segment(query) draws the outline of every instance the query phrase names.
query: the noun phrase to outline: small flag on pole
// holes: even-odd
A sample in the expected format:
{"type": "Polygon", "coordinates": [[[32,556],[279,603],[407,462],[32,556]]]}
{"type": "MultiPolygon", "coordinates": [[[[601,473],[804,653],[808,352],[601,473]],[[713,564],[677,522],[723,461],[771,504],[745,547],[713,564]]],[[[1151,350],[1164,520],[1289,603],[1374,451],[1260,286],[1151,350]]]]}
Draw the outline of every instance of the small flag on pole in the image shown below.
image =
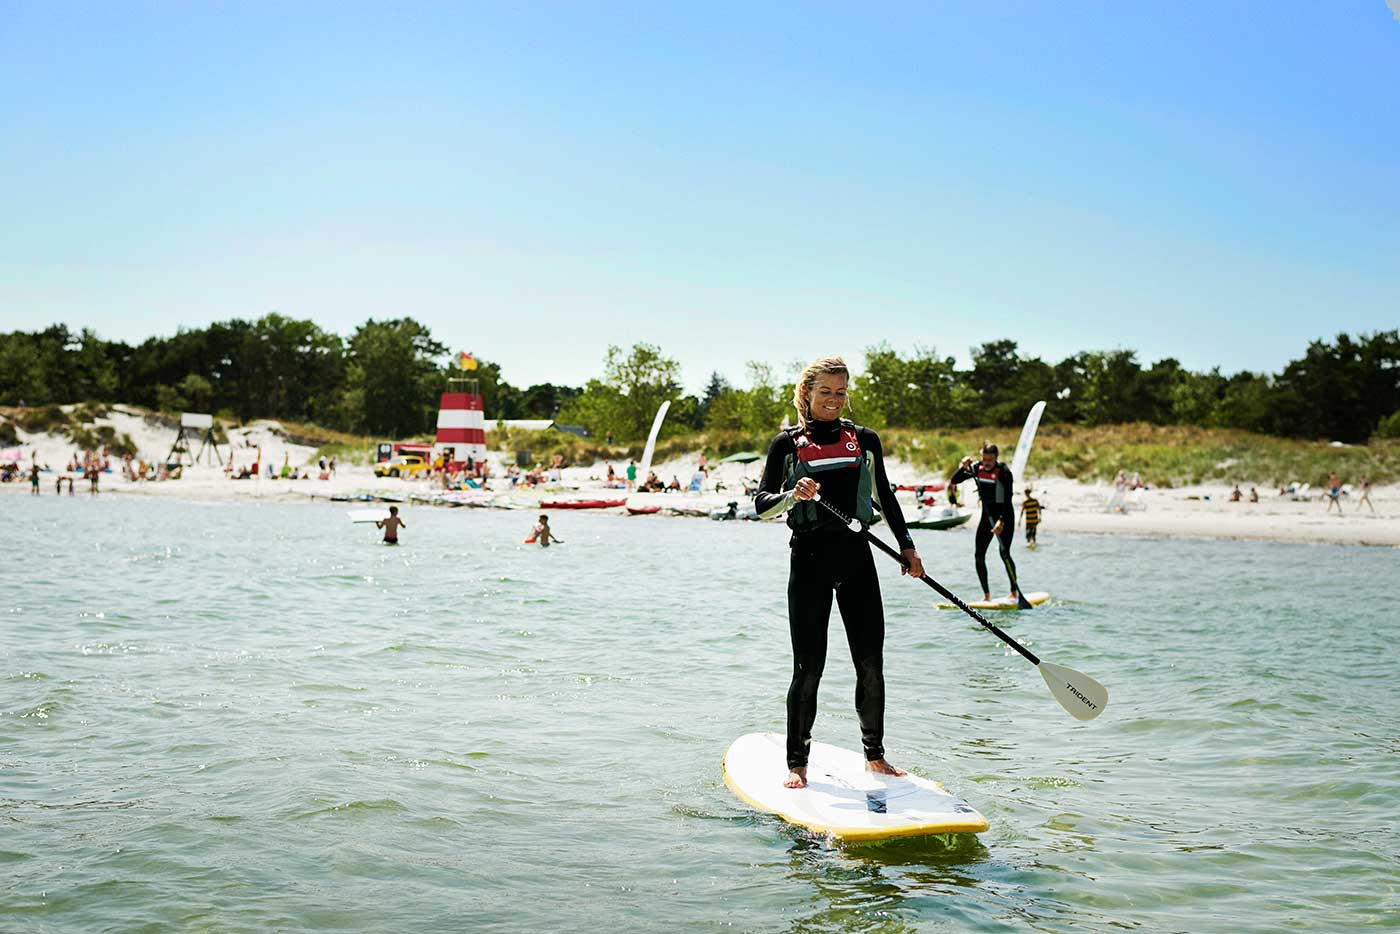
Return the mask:
{"type": "Polygon", "coordinates": [[[459,361],[459,365],[462,370],[477,370],[478,364],[470,352],[464,351],[460,353],[459,361]]]}

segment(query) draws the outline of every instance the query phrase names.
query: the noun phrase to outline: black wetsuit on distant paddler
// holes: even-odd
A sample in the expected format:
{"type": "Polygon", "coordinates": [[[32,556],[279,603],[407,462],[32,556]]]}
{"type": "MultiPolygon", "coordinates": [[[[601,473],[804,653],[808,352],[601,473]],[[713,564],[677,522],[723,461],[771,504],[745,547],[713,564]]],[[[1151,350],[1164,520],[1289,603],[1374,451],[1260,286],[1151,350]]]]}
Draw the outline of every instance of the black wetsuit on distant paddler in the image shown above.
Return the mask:
{"type": "Polygon", "coordinates": [[[806,428],[783,430],[771,443],[754,507],[761,517],[785,513],[792,533],[787,607],[795,666],[787,697],[787,764],[790,769],[806,767],[817,706],[817,693],[826,658],[828,625],[833,595],[840,611],[856,673],[855,701],[866,760],[883,760],[884,706],[883,655],[884,617],[878,579],[869,544],[815,502],[794,502],[791,492],[800,478],[808,476],[820,484],[820,497],[842,513],[869,523],[873,517],[872,495],[878,495],[882,513],[901,549],[914,547],[900,507],[887,480],[878,436],[871,430],[844,420],[811,420],[806,428]]]}
{"type": "Polygon", "coordinates": [[[979,461],[969,469],[959,467],[949,480],[950,486],[975,478],[981,503],[981,520],[976,530],[975,566],[983,592],[990,593],[985,555],[993,535],[992,529],[1000,519],[1003,528],[997,535],[1000,555],[1009,577],[1011,590],[1019,593],[1015,567],[1010,551],[1014,538],[1016,518],[1012,502],[1013,478],[1010,469],[999,461],[990,469],[979,461]]]}

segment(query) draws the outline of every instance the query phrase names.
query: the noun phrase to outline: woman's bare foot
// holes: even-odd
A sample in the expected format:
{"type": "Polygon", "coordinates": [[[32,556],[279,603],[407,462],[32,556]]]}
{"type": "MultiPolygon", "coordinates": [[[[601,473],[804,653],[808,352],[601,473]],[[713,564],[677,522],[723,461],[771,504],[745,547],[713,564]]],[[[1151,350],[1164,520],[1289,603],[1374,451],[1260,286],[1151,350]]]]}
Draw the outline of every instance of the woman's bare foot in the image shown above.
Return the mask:
{"type": "Polygon", "coordinates": [[[791,769],[787,778],[783,783],[784,787],[796,789],[807,787],[807,777],[806,779],[807,767],[800,767],[791,769]]]}
{"type": "Polygon", "coordinates": [[[866,765],[866,770],[878,774],[893,776],[898,777],[907,775],[906,771],[897,768],[888,763],[885,759],[879,759],[875,760],[867,760],[866,765]]]}

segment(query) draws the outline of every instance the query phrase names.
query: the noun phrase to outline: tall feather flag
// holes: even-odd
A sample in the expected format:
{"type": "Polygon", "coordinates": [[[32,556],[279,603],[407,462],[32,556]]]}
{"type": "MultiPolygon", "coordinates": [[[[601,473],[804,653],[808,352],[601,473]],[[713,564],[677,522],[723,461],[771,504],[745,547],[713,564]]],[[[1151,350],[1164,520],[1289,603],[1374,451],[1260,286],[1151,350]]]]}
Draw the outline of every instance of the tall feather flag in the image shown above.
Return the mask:
{"type": "Polygon", "coordinates": [[[463,370],[474,370],[478,368],[478,363],[470,352],[464,351],[460,353],[459,362],[459,367],[463,370]]]}

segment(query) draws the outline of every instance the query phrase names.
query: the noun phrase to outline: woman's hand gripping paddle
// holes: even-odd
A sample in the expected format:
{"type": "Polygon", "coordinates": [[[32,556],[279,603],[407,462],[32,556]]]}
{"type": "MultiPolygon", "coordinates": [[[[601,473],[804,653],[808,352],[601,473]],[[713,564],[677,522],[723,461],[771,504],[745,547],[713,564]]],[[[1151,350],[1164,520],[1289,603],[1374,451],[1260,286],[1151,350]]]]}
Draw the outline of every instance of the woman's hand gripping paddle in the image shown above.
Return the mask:
{"type": "MultiPolygon", "coordinates": [[[[932,578],[925,574],[922,580],[958,608],[962,610],[1037,667],[1055,699],[1075,718],[1086,721],[1096,718],[1107,705],[1108,695],[1106,688],[1096,680],[1080,672],[1042,660],[985,618],[932,578]]],[[[873,534],[858,521],[848,518],[822,499],[819,493],[812,498],[837,518],[852,532],[860,535],[888,555],[903,564],[903,556],[873,534]]]]}

